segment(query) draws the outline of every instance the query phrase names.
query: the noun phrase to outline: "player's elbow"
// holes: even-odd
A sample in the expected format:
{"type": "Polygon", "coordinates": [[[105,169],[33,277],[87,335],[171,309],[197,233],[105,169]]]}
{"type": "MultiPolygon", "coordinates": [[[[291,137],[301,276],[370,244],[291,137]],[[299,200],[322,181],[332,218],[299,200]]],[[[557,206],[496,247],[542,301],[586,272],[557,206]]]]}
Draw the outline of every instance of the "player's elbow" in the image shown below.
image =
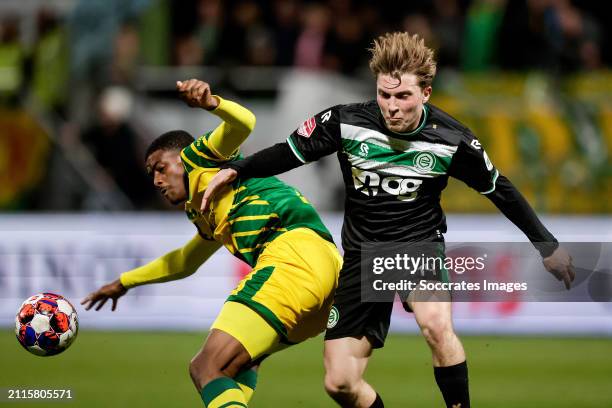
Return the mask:
{"type": "Polygon", "coordinates": [[[255,127],[256,123],[256,119],[255,115],[251,112],[247,111],[248,113],[244,115],[244,117],[241,123],[245,131],[249,133],[253,131],[255,127]]]}

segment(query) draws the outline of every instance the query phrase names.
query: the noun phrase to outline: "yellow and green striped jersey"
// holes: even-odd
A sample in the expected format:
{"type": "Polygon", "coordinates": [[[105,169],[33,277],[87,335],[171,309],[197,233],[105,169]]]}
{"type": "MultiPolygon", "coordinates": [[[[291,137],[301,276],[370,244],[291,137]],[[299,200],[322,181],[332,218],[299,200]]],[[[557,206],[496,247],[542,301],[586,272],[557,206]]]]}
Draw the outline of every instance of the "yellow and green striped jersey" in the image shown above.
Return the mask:
{"type": "Polygon", "coordinates": [[[219,166],[225,162],[239,159],[241,154],[236,150],[230,157],[224,158],[216,153],[216,148],[209,142],[212,132],[204,135],[189,146],[182,150],[181,157],[189,179],[189,199],[185,205],[185,210],[188,217],[196,226],[202,237],[222,243],[230,252],[254,267],[259,256],[269,243],[284,232],[297,228],[309,228],[328,241],[333,242],[331,235],[313,207],[299,191],[274,177],[242,180],[238,180],[218,193],[211,204],[209,213],[201,214],[200,207],[203,192],[212,178],[219,170],[219,166]]]}

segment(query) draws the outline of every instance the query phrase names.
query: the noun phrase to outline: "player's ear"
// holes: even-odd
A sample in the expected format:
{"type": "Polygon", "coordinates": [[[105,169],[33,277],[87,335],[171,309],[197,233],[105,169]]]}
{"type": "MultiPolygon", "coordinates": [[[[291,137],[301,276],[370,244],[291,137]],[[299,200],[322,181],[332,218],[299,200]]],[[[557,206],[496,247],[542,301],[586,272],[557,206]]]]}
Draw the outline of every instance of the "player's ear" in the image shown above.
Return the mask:
{"type": "Polygon", "coordinates": [[[431,86],[427,86],[422,89],[423,96],[422,103],[427,103],[431,95],[432,91],[432,87],[431,86]]]}

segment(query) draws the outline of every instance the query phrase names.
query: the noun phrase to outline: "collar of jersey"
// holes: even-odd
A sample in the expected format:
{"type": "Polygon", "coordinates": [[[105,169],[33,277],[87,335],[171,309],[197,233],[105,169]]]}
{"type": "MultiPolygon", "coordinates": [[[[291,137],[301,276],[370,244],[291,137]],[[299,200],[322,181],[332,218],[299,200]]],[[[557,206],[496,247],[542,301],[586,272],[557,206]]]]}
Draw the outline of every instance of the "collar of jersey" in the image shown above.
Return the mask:
{"type": "Polygon", "coordinates": [[[420,132],[425,126],[427,119],[428,114],[428,110],[426,105],[423,105],[423,115],[422,115],[420,123],[418,127],[412,131],[403,133],[399,132],[395,132],[387,128],[389,131],[395,134],[403,136],[411,136],[416,134],[420,132]]]}

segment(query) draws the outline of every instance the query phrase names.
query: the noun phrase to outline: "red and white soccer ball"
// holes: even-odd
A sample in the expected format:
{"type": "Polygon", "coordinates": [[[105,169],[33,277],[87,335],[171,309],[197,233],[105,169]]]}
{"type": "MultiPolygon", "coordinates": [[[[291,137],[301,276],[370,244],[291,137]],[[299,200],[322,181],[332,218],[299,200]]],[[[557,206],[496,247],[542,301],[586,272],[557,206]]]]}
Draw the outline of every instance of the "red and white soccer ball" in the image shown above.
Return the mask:
{"type": "Polygon", "coordinates": [[[23,302],[16,315],[16,335],[19,342],[27,351],[40,356],[47,356],[59,354],[68,348],[76,338],[78,331],[78,322],[76,310],[68,300],[61,296],[51,293],[43,293],[32,296],[23,302]]]}

